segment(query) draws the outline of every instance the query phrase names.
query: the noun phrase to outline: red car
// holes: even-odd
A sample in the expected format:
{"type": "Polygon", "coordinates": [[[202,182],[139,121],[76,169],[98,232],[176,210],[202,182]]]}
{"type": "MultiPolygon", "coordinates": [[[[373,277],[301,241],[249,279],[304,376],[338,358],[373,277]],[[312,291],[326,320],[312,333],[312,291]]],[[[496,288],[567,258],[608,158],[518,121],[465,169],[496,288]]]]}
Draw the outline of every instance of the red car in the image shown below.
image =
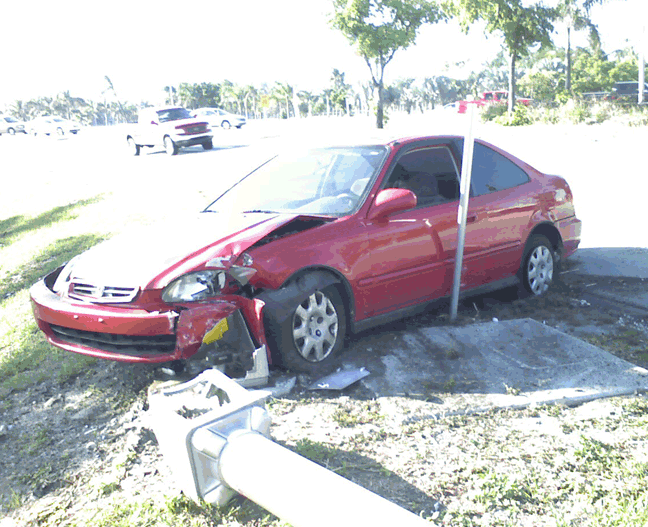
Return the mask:
{"type": "MultiPolygon", "coordinates": [[[[463,100],[455,103],[458,113],[462,114],[467,112],[468,106],[470,104],[475,104],[479,108],[483,107],[489,104],[506,104],[508,100],[508,91],[502,90],[496,91],[487,91],[482,93],[481,99],[469,100],[463,100]]],[[[528,107],[531,103],[531,98],[515,97],[516,103],[522,104],[528,107]]]]}
{"type": "MultiPolygon", "coordinates": [[[[421,137],[297,151],[275,157],[239,181],[191,221],[175,218],[175,227],[117,237],[81,254],[34,285],[30,291],[37,323],[52,344],[64,349],[100,358],[143,363],[179,362],[198,356],[243,372],[250,368],[253,351],[267,352],[270,362],[298,371],[316,373],[331,366],[341,351],[346,334],[409,315],[430,303],[451,294],[457,235],[457,215],[463,143],[462,137],[421,137]]],[[[570,188],[563,178],[544,174],[496,147],[478,140],[475,145],[461,288],[466,296],[519,283],[535,296],[546,292],[561,259],[573,254],[579,243],[581,223],[575,215],[570,188]]]]}

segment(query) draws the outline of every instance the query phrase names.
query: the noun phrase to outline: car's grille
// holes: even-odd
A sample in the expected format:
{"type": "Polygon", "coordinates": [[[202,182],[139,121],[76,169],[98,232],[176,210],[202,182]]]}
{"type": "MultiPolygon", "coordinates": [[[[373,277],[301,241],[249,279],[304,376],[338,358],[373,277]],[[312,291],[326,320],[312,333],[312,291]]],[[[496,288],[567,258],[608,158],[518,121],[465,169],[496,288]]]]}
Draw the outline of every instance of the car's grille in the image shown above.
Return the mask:
{"type": "Polygon", "coordinates": [[[68,290],[68,295],[72,298],[100,303],[126,303],[132,301],[139,289],[134,287],[101,286],[85,282],[72,282],[68,290]]]}
{"type": "Polygon", "coordinates": [[[175,335],[148,336],[134,336],[95,332],[73,329],[50,324],[51,329],[59,340],[69,343],[82,345],[99,350],[137,356],[143,356],[174,352],[176,341],[175,335]]]}

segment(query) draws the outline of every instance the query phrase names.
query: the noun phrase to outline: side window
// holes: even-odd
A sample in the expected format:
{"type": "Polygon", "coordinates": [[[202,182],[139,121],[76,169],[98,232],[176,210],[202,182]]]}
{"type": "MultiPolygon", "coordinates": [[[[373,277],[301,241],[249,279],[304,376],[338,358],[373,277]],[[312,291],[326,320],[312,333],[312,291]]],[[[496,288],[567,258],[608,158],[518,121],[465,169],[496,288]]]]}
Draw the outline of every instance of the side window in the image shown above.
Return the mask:
{"type": "Polygon", "coordinates": [[[397,162],[384,188],[405,188],[412,191],[417,197],[418,207],[424,207],[459,199],[459,180],[455,163],[450,150],[445,146],[419,149],[405,154],[397,162]]]}
{"type": "Polygon", "coordinates": [[[508,159],[491,149],[481,144],[475,142],[474,149],[473,167],[471,180],[474,195],[476,196],[511,188],[528,182],[530,177],[518,166],[508,159]]]}

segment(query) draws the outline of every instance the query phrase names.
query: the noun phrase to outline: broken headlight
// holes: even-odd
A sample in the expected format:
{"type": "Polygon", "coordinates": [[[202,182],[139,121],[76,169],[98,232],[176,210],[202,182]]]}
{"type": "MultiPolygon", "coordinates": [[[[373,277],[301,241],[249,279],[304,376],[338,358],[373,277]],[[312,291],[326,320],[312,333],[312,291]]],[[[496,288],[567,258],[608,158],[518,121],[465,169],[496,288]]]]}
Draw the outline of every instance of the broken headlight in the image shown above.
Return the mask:
{"type": "Polygon", "coordinates": [[[162,300],[167,303],[200,301],[218,295],[225,285],[226,279],[224,271],[208,270],[189,273],[182,276],[175,280],[164,289],[161,296],[162,300]]]}

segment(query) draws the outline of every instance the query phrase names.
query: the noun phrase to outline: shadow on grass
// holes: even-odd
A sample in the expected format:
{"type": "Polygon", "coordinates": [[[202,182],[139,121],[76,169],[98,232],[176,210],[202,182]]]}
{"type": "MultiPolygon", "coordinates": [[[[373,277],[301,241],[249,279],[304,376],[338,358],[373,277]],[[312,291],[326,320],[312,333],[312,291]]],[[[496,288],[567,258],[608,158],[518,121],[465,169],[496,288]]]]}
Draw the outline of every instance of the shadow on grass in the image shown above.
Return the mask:
{"type": "Polygon", "coordinates": [[[22,215],[14,216],[0,221],[0,246],[6,246],[10,245],[19,238],[19,236],[25,233],[49,226],[60,221],[74,219],[76,216],[75,211],[82,207],[99,202],[104,199],[102,194],[88,199],[78,201],[65,205],[56,207],[33,218],[27,218],[22,215]]]}
{"type": "Polygon", "coordinates": [[[104,240],[103,236],[92,234],[87,234],[61,239],[47,247],[31,261],[11,273],[0,285],[0,302],[29,287],[38,280],[68,261],[75,256],[104,240]]]}

